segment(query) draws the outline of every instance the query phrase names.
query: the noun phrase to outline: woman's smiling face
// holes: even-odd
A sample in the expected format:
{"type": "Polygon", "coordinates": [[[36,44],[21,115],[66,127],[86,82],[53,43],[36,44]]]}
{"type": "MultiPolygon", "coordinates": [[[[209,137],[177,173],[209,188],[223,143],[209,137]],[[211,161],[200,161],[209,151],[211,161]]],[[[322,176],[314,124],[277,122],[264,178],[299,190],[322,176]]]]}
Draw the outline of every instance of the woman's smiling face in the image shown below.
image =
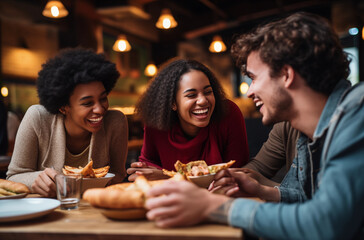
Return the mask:
{"type": "Polygon", "coordinates": [[[67,129],[75,133],[89,132],[93,133],[101,129],[103,118],[109,106],[108,102],[107,93],[101,81],[95,81],[90,83],[77,85],[74,90],[70,97],[69,101],[69,105],[64,107],[65,117],[65,124],[67,124],[67,129]]]}
{"type": "Polygon", "coordinates": [[[215,106],[215,99],[212,87],[208,78],[202,71],[193,70],[182,75],[178,85],[178,89],[176,95],[175,103],[173,106],[173,110],[177,111],[179,119],[180,124],[184,132],[188,135],[192,137],[196,136],[200,128],[206,127],[209,123],[215,106]]]}

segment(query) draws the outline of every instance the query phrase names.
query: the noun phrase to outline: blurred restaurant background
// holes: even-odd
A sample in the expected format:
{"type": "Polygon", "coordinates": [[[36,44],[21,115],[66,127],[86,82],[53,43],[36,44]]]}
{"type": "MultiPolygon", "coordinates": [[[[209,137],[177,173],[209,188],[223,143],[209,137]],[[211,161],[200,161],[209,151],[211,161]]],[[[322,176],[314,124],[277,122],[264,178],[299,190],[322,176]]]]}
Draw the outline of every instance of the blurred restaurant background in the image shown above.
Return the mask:
{"type": "MultiPolygon", "coordinates": [[[[343,45],[352,57],[350,81],[355,85],[363,75],[364,53],[364,1],[352,0],[329,1],[325,0],[258,0],[254,1],[240,0],[74,0],[48,1],[44,0],[0,0],[0,81],[1,95],[14,120],[8,120],[12,125],[20,122],[25,112],[30,105],[39,103],[36,88],[36,78],[42,64],[49,58],[54,56],[63,48],[80,46],[105,53],[110,60],[116,63],[120,76],[115,88],[109,95],[110,106],[126,113],[129,120],[129,161],[135,161],[139,154],[143,136],[143,126],[133,114],[135,103],[146,88],[159,66],[168,59],[175,57],[195,59],[207,65],[216,75],[229,97],[239,106],[246,120],[251,156],[259,150],[261,145],[267,138],[270,128],[262,126],[259,113],[251,100],[245,96],[250,83],[234,65],[229,53],[234,36],[243,33],[260,24],[298,11],[305,11],[318,14],[330,20],[339,35],[343,45]]],[[[11,143],[8,155],[12,155],[11,143]]]]}

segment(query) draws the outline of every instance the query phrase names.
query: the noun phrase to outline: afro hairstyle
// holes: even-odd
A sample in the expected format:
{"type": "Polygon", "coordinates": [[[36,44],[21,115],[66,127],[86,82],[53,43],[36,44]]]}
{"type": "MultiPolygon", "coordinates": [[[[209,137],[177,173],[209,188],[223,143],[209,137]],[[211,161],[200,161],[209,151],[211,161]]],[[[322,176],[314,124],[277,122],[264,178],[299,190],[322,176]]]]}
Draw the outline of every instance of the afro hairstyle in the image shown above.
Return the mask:
{"type": "Polygon", "coordinates": [[[38,96],[41,104],[46,108],[48,112],[54,114],[58,113],[60,108],[69,104],[69,100],[75,88],[79,84],[83,84],[98,81],[102,82],[107,93],[109,93],[113,88],[119,76],[119,73],[116,68],[115,64],[106,59],[104,54],[98,54],[91,50],[80,48],[73,48],[71,49],[64,49],[59,54],[42,65],[42,68],[38,74],[37,85],[38,96]]]}

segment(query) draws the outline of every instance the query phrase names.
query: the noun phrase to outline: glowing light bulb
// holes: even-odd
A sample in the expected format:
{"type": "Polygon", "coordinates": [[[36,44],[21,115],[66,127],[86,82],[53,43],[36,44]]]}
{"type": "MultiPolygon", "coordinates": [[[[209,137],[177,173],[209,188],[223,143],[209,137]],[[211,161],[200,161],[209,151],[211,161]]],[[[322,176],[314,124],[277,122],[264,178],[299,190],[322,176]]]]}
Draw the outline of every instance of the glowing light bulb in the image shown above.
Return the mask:
{"type": "Polygon", "coordinates": [[[3,97],[7,97],[8,95],[8,88],[6,87],[2,87],[1,89],[1,93],[3,97]]]}
{"type": "Polygon", "coordinates": [[[125,51],[126,49],[126,45],[125,41],[119,41],[118,44],[118,49],[121,51],[125,51]]]}
{"type": "Polygon", "coordinates": [[[146,68],[145,67],[145,72],[144,72],[146,76],[152,77],[153,76],[157,73],[157,67],[153,64],[148,64],[146,68]]]}
{"type": "Polygon", "coordinates": [[[52,6],[51,8],[51,12],[52,16],[57,17],[59,16],[59,10],[57,6],[52,6]]]}
{"type": "Polygon", "coordinates": [[[165,29],[169,29],[171,27],[171,23],[170,19],[166,18],[163,20],[163,26],[165,29]]]}
{"type": "Polygon", "coordinates": [[[240,85],[240,92],[244,95],[248,92],[249,88],[249,86],[246,82],[242,82],[240,85]]]}
{"type": "Polygon", "coordinates": [[[214,47],[215,51],[217,52],[221,52],[222,50],[222,44],[219,42],[215,42],[214,47]]]}

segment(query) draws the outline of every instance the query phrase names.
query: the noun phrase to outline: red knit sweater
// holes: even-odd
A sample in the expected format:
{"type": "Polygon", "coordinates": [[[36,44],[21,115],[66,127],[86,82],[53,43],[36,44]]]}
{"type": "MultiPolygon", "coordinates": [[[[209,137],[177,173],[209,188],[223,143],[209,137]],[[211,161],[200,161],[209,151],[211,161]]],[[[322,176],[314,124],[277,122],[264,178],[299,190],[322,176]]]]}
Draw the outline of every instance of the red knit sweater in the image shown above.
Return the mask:
{"type": "Polygon", "coordinates": [[[176,124],[171,130],[163,131],[148,127],[144,127],[144,140],[139,161],[148,163],[148,165],[169,170],[175,170],[174,163],[179,160],[184,163],[197,160],[205,160],[208,165],[237,160],[233,167],[240,167],[248,162],[249,156],[248,144],[244,118],[240,110],[236,104],[228,99],[228,114],[220,122],[212,122],[206,127],[201,129],[196,137],[192,139],[187,139],[184,135],[180,125],[176,124]]]}

